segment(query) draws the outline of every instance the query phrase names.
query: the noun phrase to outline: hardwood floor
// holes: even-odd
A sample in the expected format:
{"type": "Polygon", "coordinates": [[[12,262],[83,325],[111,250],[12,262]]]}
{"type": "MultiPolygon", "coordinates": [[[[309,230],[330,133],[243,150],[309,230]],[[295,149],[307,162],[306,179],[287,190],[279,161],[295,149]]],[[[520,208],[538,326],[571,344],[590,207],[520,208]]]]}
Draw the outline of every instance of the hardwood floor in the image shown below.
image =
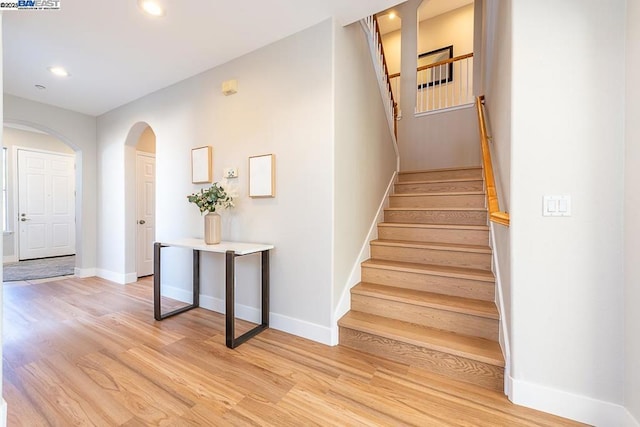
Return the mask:
{"type": "MultiPolygon", "coordinates": [[[[8,426],[68,426],[72,425],[127,426],[160,425],[166,426],[259,425],[296,426],[307,425],[532,426],[578,425],[562,419],[511,404],[502,394],[446,379],[414,366],[392,362],[342,347],[329,347],[274,330],[268,330],[232,351],[224,346],[224,316],[199,308],[158,323],[153,319],[152,284],[150,278],[124,287],[98,278],[80,279],[72,278],[44,283],[4,283],[3,396],[8,403],[8,426]]],[[[237,321],[238,334],[247,329],[249,324],[237,321]]]]}

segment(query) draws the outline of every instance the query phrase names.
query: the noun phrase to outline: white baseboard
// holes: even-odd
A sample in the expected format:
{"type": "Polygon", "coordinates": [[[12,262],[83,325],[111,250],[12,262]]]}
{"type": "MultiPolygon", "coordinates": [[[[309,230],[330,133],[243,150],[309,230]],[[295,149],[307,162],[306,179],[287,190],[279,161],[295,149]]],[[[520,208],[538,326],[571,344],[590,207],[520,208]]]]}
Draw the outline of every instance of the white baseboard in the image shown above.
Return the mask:
{"type": "Polygon", "coordinates": [[[115,283],[120,284],[126,284],[131,282],[127,282],[127,274],[113,272],[108,270],[100,269],[96,269],[95,274],[96,276],[115,283]]]}
{"type": "Polygon", "coordinates": [[[133,272],[135,273],[126,273],[124,276],[125,284],[133,283],[137,282],[138,278],[137,273],[133,272]]]}
{"type": "Polygon", "coordinates": [[[3,264],[10,263],[14,263],[19,261],[17,255],[6,255],[8,256],[3,256],[3,264]]]}
{"type": "MultiPolygon", "coordinates": [[[[331,328],[311,323],[303,320],[297,319],[277,313],[271,312],[269,319],[270,328],[288,333],[327,345],[331,345],[331,328]]],[[[260,323],[261,319],[261,313],[260,309],[236,303],[235,310],[236,317],[240,319],[255,323],[260,323]]],[[[164,284],[162,286],[163,296],[187,303],[191,302],[192,294],[190,291],[164,284]]],[[[200,295],[200,307],[223,314],[225,313],[225,304],[224,300],[205,295],[200,295]]]]}
{"type": "Polygon", "coordinates": [[[97,275],[96,270],[95,268],[81,268],[75,267],[74,270],[74,275],[79,278],[83,278],[94,277],[97,275]]]}
{"type": "Polygon", "coordinates": [[[350,310],[351,296],[350,292],[351,288],[361,281],[361,264],[370,257],[370,241],[377,238],[377,224],[382,221],[384,214],[384,209],[388,202],[389,195],[392,190],[398,172],[396,171],[392,176],[374,219],[371,225],[368,233],[361,248],[359,255],[352,268],[350,275],[334,313],[331,330],[330,345],[337,345],[339,340],[339,329],[337,324],[338,320],[350,310]]]}
{"type": "Polygon", "coordinates": [[[6,427],[7,425],[7,404],[5,400],[1,398],[0,409],[0,427],[6,427]]]}
{"type": "Polygon", "coordinates": [[[543,386],[511,378],[512,393],[511,401],[516,404],[595,426],[625,426],[636,427],[637,423],[630,414],[623,406],[543,386]]]}

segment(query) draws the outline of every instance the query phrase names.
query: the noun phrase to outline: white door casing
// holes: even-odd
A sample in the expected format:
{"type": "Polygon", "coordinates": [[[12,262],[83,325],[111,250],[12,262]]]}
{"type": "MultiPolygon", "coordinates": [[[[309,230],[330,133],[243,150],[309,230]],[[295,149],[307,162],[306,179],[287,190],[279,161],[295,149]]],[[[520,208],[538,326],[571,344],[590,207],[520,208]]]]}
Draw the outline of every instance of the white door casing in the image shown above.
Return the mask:
{"type": "Polygon", "coordinates": [[[137,152],[136,157],[136,269],[137,277],[141,277],[153,274],[154,261],[153,254],[154,256],[153,246],[155,239],[155,155],[141,152],[137,152]]]}
{"type": "Polygon", "coordinates": [[[75,156],[20,149],[17,151],[18,169],[18,213],[19,235],[19,260],[75,254],[75,156]]]}

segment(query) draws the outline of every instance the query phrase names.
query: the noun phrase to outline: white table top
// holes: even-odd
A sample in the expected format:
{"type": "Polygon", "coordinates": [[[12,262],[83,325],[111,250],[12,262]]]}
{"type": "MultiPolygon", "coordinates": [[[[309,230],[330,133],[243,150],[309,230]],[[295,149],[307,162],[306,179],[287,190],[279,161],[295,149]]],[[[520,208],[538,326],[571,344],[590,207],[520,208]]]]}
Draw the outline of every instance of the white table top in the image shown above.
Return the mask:
{"type": "Polygon", "coordinates": [[[257,243],[233,242],[222,241],[218,244],[209,245],[205,244],[203,239],[187,238],[189,239],[181,239],[173,241],[158,242],[165,246],[179,247],[209,252],[220,253],[225,253],[230,250],[234,251],[238,255],[245,255],[259,252],[267,250],[274,249],[274,245],[257,243]]]}

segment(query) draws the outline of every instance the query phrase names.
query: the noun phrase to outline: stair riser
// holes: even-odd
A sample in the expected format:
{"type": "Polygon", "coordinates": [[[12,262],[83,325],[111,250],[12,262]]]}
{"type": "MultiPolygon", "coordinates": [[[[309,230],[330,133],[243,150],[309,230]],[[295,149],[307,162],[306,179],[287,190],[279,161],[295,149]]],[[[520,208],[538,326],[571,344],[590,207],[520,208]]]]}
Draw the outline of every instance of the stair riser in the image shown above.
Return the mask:
{"type": "Polygon", "coordinates": [[[462,267],[487,270],[491,270],[491,254],[485,253],[475,253],[417,248],[403,247],[394,247],[378,245],[371,245],[371,258],[376,259],[394,261],[462,267]]]}
{"type": "Polygon", "coordinates": [[[428,211],[410,210],[394,211],[385,210],[385,222],[421,224],[435,224],[470,225],[487,225],[487,215],[486,211],[460,211],[436,210],[428,211]]]}
{"type": "Polygon", "coordinates": [[[340,344],[352,348],[402,363],[418,366],[440,375],[446,376],[451,378],[501,392],[503,391],[504,379],[504,369],[499,367],[438,351],[428,349],[363,332],[341,327],[340,332],[340,344]]]}
{"type": "Polygon", "coordinates": [[[390,202],[390,207],[429,208],[456,207],[481,208],[485,207],[485,197],[482,193],[481,195],[448,195],[412,196],[392,196],[389,198],[390,202]]]}
{"type": "Polygon", "coordinates": [[[451,277],[376,268],[362,265],[362,281],[370,283],[409,289],[431,292],[441,294],[471,298],[487,301],[495,301],[495,283],[489,282],[451,277]]]}
{"type": "Polygon", "coordinates": [[[363,312],[420,325],[471,336],[498,341],[498,320],[492,319],[412,304],[384,299],[366,295],[352,294],[351,310],[363,312]]]}
{"type": "Polygon", "coordinates": [[[476,168],[478,169],[468,169],[448,170],[430,171],[407,173],[400,173],[398,176],[398,182],[421,181],[457,179],[482,179],[482,169],[476,168]]]}
{"type": "Polygon", "coordinates": [[[450,243],[459,244],[482,245],[488,245],[489,239],[489,232],[486,230],[468,230],[446,229],[429,229],[406,227],[394,227],[378,226],[378,235],[379,239],[392,240],[400,240],[416,242],[450,243]]]}
{"type": "Polygon", "coordinates": [[[439,192],[458,192],[479,191],[483,191],[483,180],[475,180],[473,181],[461,181],[426,183],[399,183],[394,185],[394,194],[422,193],[439,192]]]}

